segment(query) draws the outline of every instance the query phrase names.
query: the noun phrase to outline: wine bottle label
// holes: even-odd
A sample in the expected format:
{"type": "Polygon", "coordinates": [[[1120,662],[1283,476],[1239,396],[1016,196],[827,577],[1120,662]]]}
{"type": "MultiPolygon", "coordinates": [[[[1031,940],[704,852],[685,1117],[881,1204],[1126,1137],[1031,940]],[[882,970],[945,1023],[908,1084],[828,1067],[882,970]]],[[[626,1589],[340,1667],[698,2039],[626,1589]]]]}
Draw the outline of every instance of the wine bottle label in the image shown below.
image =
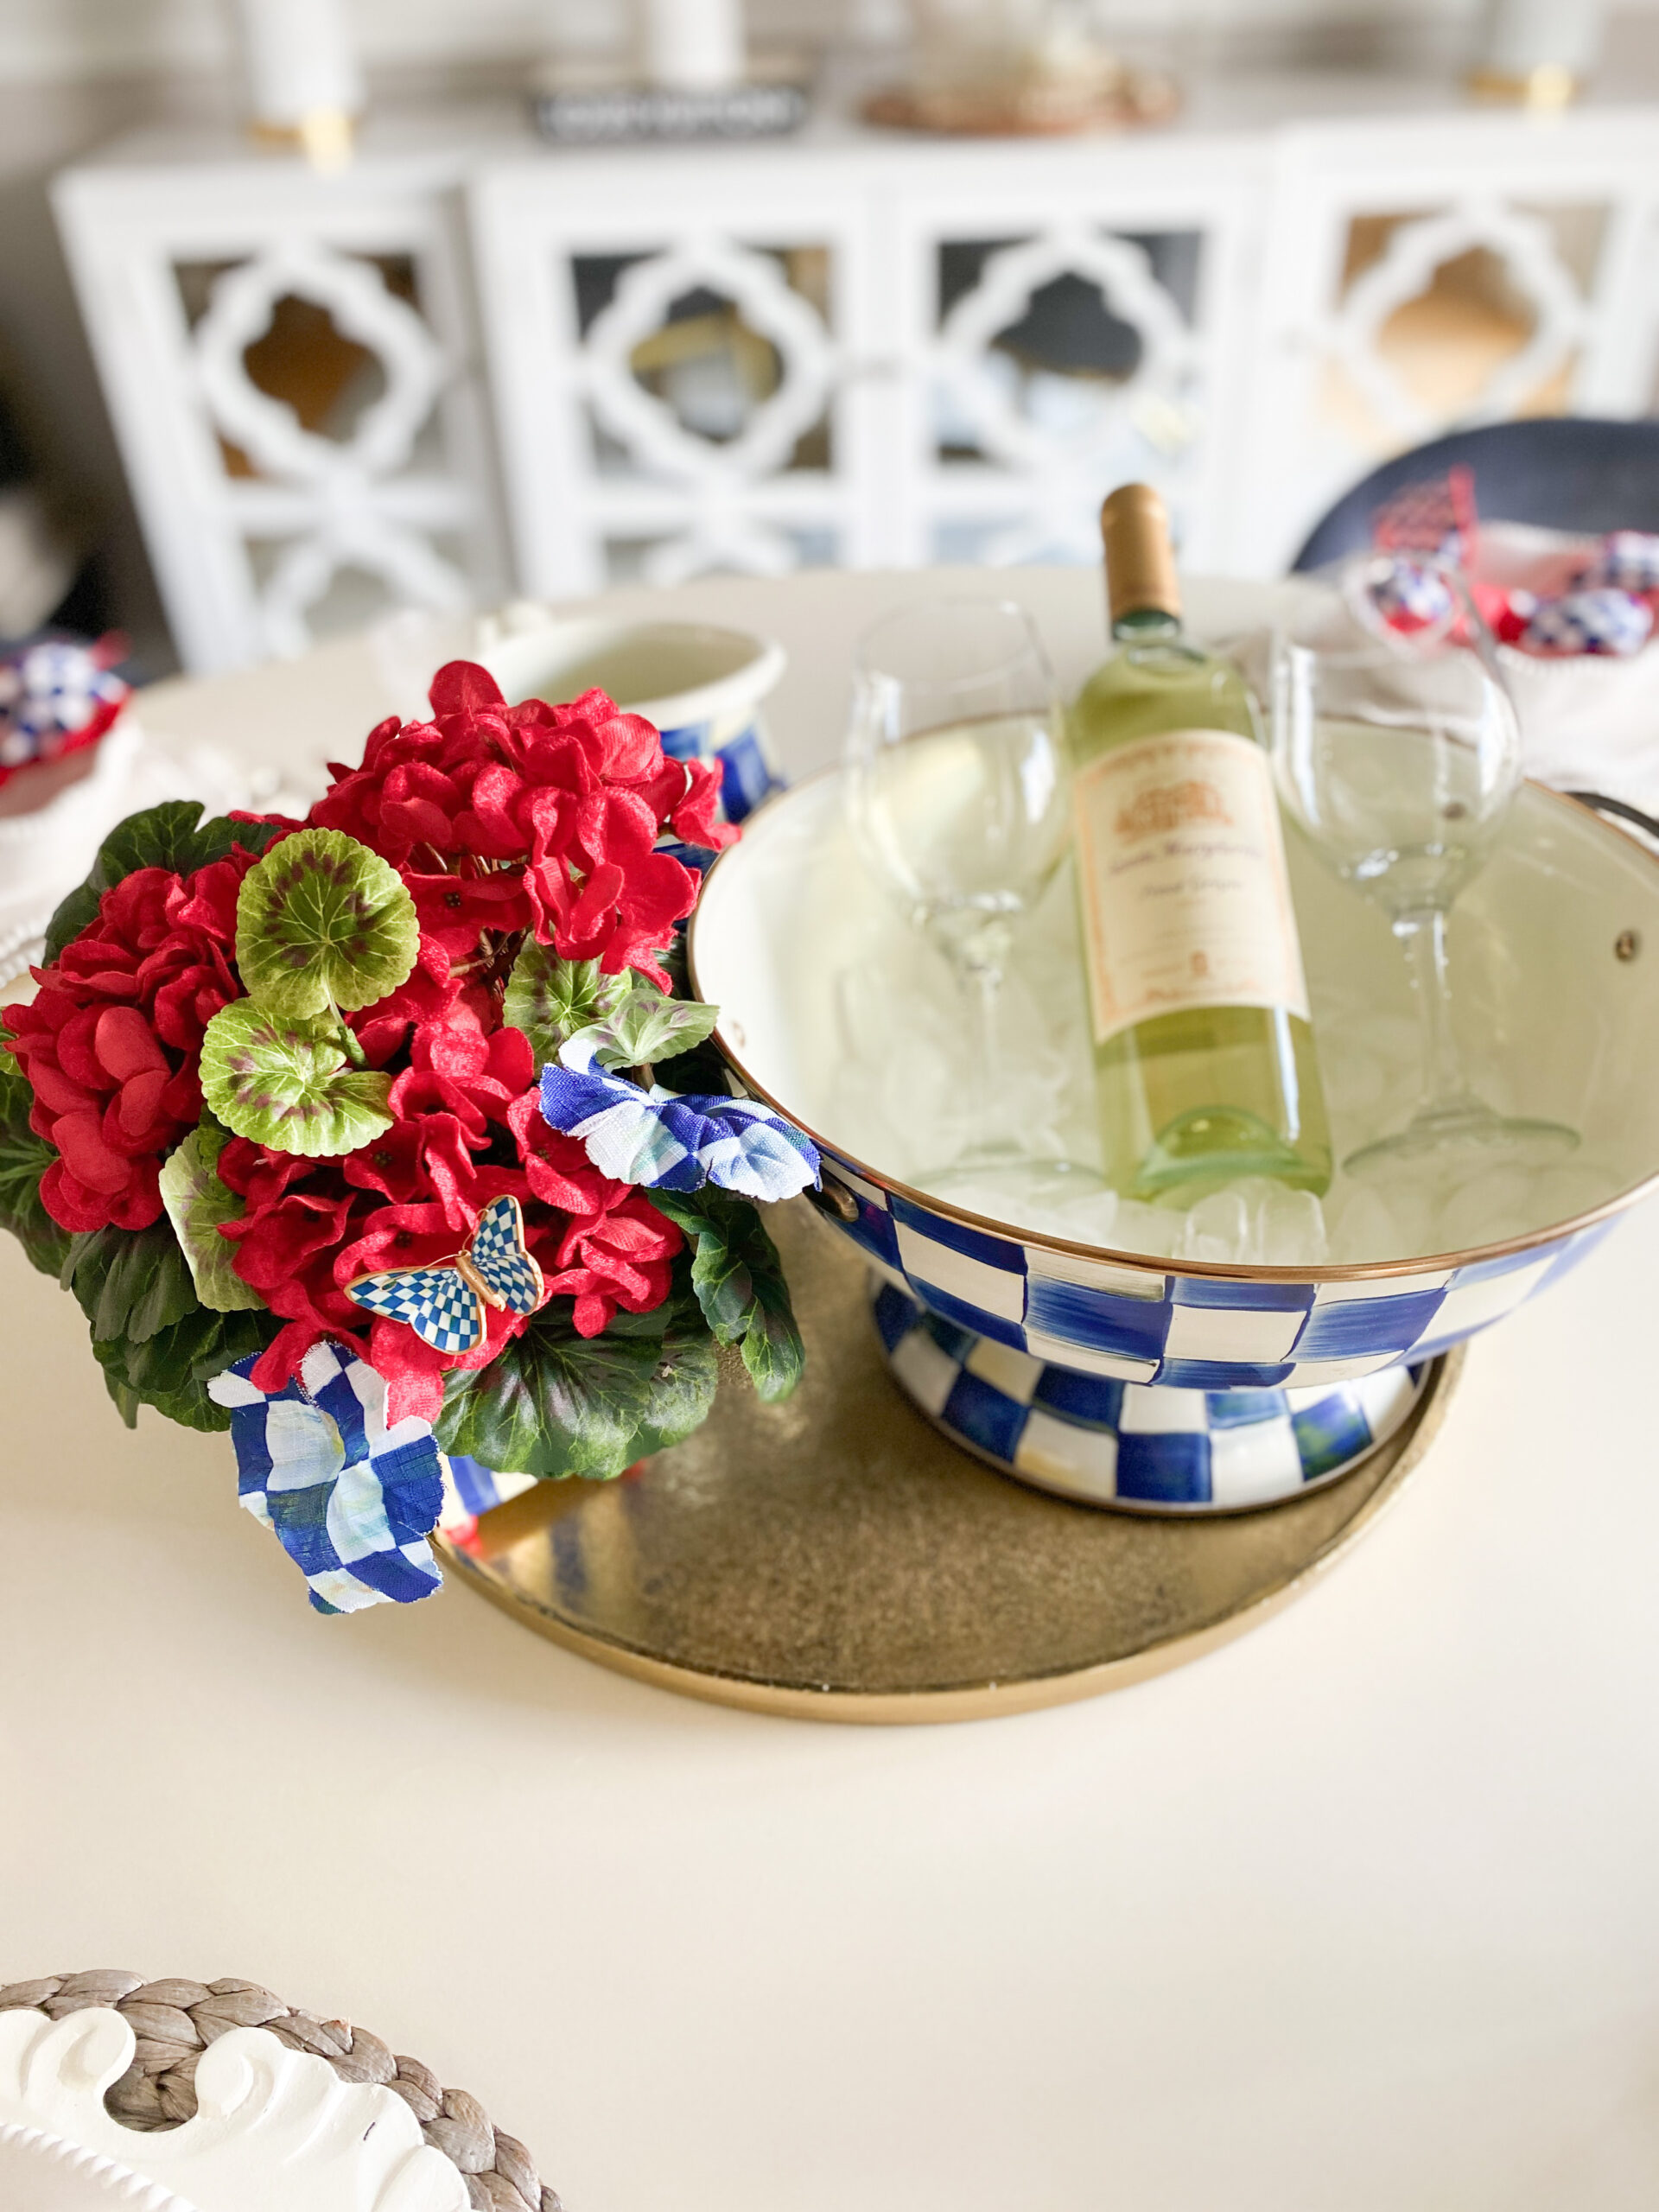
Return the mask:
{"type": "Polygon", "coordinates": [[[1270,765],[1262,747],[1243,735],[1214,729],[1167,732],[1109,750],[1088,762],[1074,776],[1078,868],[1095,1039],[1099,1043],[1145,1020],[1179,1010],[1215,1007],[1281,1007],[1308,1019],[1307,995],[1270,765]]]}

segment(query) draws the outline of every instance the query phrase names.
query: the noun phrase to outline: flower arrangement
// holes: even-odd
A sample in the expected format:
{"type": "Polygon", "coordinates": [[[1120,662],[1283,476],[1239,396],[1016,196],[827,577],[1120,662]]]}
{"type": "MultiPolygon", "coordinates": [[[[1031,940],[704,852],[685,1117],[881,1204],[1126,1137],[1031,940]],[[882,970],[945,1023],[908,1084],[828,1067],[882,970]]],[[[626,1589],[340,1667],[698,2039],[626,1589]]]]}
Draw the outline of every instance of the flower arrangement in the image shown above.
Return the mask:
{"type": "Polygon", "coordinates": [[[143,1404],[193,1428],[233,1430],[244,1502],[282,1538],[325,1611],[426,1593],[438,1580],[426,1539],[440,1514],[443,1452],[531,1477],[608,1477],[691,1432],[713,1402],[716,1344],[734,1345],[763,1396],[791,1390],[803,1356],[775,1250],[753,1205],[817,1181],[812,1148],[785,1123],[724,1094],[707,1040],[717,1013],[683,996],[676,931],[696,904],[702,866],[737,833],[719,819],[716,772],[665,756],[656,729],[594,690],[569,705],[507,704],[485,670],[455,662],[434,679],[429,720],[383,722],[302,822],[160,805],[119,825],[52,922],[33,1000],[7,1007],[0,1076],[0,1218],[79,1301],[109,1390],[130,1424],[143,1404]],[[691,1071],[691,1096],[655,1084],[658,1062],[691,1071]]]}

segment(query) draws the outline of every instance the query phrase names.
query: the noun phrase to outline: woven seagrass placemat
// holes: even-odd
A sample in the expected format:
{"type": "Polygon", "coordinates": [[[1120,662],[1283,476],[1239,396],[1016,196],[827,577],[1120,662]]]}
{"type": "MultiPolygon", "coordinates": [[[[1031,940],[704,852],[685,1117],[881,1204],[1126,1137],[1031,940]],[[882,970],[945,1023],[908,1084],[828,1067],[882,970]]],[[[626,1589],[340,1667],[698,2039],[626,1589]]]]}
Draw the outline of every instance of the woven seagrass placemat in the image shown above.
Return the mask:
{"type": "Polygon", "coordinates": [[[344,2082],[385,2086],[400,2096],[415,2113],[426,2143],[449,2158],[464,2177],[474,2212],[563,2212],[556,2190],[542,2183],[524,2145],[495,2128],[479,2101],[466,2091],[444,2088],[430,2069],[360,2028],[290,2007],[257,1984],[229,1977],[206,1985],[182,1977],[149,1980],[135,1973],[103,1969],[0,1986],[0,2011],[26,2007],[58,2018],[89,2006],[111,2006],[126,2019],[137,2037],[134,2062],[105,2100],[111,2114],[130,2129],[152,2132],[177,2126],[195,2113],[194,2071],[202,2051],[219,2036],[237,2027],[263,2027],[287,2046],[322,2056],[344,2082]]]}

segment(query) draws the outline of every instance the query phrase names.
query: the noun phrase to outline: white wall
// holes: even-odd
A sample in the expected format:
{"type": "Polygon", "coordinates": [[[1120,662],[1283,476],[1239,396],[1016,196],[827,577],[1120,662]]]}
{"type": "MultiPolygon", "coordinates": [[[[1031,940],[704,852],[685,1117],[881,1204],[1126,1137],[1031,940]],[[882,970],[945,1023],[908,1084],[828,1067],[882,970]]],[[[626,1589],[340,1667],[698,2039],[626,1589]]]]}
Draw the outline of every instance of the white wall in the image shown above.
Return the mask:
{"type": "MultiPolygon", "coordinates": [[[[204,70],[222,66],[229,47],[220,0],[5,0],[0,6],[0,80],[84,79],[137,73],[204,70]]],[[[467,63],[534,54],[562,37],[585,45],[606,44],[626,36],[627,0],[347,0],[362,50],[370,64],[467,63]]],[[[1326,26],[1399,17],[1403,10],[1383,0],[1096,0],[1102,21],[1135,29],[1226,34],[1255,27],[1326,26]]],[[[900,0],[750,0],[751,22],[760,37],[800,39],[813,44],[903,17],[900,0]]],[[[1481,0],[1407,0],[1403,12],[1421,19],[1465,21],[1481,0]]],[[[1623,0],[1623,4],[1659,10],[1659,0],[1623,0]]]]}

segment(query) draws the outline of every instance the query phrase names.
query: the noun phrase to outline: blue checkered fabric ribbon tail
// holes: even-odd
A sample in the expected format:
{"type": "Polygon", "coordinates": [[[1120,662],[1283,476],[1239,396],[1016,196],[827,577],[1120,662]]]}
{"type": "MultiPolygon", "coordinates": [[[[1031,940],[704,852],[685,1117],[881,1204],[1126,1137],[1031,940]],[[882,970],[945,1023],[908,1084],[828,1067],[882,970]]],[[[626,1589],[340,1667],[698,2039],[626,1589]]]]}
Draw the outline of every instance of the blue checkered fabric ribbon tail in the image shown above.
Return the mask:
{"type": "Polygon", "coordinates": [[[438,1520],[442,1500],[442,1461],[427,1423],[412,1419],[385,1425],[386,1384],[376,1370],[342,1346],[323,1344],[307,1353],[299,1377],[276,1393],[261,1392],[250,1380],[254,1357],[239,1362],[209,1382],[209,1395],[231,1411],[240,1503],[275,1535],[305,1576],[314,1607],[324,1612],[348,1612],[383,1602],[412,1603],[441,1587],[441,1573],[426,1538],[438,1520]]]}
{"type": "Polygon", "coordinates": [[[543,1068],[541,1110],[551,1126],[582,1141],[593,1164],[614,1180],[675,1192],[691,1192],[708,1183],[768,1203],[792,1196],[819,1181],[818,1154],[809,1140],[781,1118],[746,1102],[711,1096],[677,1095],[658,1087],[647,1092],[631,1082],[606,1074],[593,1065],[590,1048],[572,1039],[560,1062],[543,1068]]]}

